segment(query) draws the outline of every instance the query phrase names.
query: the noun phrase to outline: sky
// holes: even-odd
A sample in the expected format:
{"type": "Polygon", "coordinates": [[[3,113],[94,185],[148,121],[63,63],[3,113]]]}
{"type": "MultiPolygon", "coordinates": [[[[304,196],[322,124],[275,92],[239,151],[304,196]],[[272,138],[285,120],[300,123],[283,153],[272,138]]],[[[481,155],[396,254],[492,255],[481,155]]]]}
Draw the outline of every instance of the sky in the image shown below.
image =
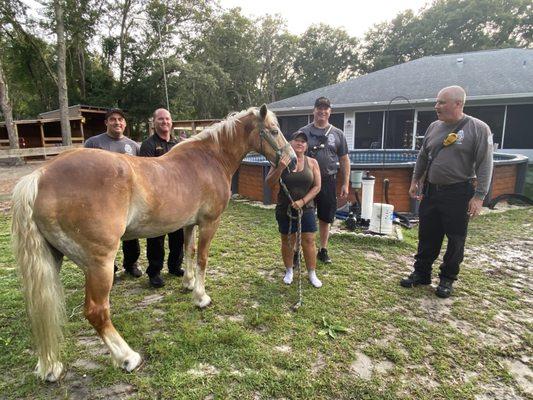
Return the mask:
{"type": "Polygon", "coordinates": [[[311,24],[324,23],[339,28],[344,28],[350,36],[362,38],[365,32],[375,24],[390,20],[400,12],[409,9],[417,11],[425,5],[430,0],[324,0],[320,1],[309,0],[218,0],[223,8],[241,7],[243,14],[249,17],[258,17],[267,14],[279,14],[286,20],[289,31],[294,34],[302,34],[311,24]]]}

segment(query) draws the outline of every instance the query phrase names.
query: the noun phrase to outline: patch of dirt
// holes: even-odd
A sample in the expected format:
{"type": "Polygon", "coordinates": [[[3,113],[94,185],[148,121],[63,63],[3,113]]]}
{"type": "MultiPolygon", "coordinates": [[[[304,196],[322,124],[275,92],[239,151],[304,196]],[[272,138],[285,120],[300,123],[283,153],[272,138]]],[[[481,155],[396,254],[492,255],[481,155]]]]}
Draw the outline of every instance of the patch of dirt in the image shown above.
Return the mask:
{"type": "Polygon", "coordinates": [[[354,375],[363,380],[371,380],[372,374],[374,368],[374,364],[370,358],[361,352],[357,352],[356,355],[357,357],[355,361],[350,364],[350,370],[354,375]]]}
{"type": "Polygon", "coordinates": [[[43,160],[38,162],[31,162],[18,166],[9,166],[0,164],[0,211],[5,212],[9,211],[11,207],[11,195],[13,188],[20,178],[32,172],[43,164],[43,160]]]}
{"type": "Polygon", "coordinates": [[[217,375],[218,375],[220,371],[215,367],[211,365],[207,364],[200,363],[195,367],[188,370],[187,373],[196,377],[212,376],[217,375]]]}
{"type": "Polygon", "coordinates": [[[324,369],[326,365],[325,359],[323,354],[319,352],[316,359],[311,366],[311,374],[313,375],[317,375],[320,371],[324,369]]]}
{"type": "Polygon", "coordinates": [[[533,373],[531,369],[525,364],[518,360],[510,359],[505,359],[504,363],[522,391],[530,396],[533,396],[533,373]]]}
{"type": "Polygon", "coordinates": [[[453,303],[454,302],[453,297],[446,299],[441,299],[433,295],[432,296],[421,298],[419,307],[427,313],[427,319],[431,321],[439,321],[446,320],[450,314],[450,310],[453,303]]]}
{"type": "Polygon", "coordinates": [[[243,323],[244,321],[244,316],[242,315],[216,315],[216,318],[221,321],[225,321],[226,320],[237,323],[243,323]]]}
{"type": "Polygon", "coordinates": [[[84,376],[80,376],[72,371],[68,371],[65,375],[61,382],[61,386],[64,386],[66,389],[67,398],[71,400],[84,400],[90,398],[94,398],[94,396],[91,396],[90,385],[92,378],[86,375],[84,376]]]}
{"type": "Polygon", "coordinates": [[[138,307],[141,308],[145,308],[150,305],[156,303],[157,303],[163,300],[164,296],[158,293],[156,294],[152,294],[145,297],[143,299],[139,304],[138,307]]]}
{"type": "Polygon", "coordinates": [[[73,367],[88,371],[97,370],[102,368],[103,367],[99,364],[91,360],[85,359],[77,359],[72,365],[73,367]]]}
{"type": "Polygon", "coordinates": [[[278,352],[285,353],[290,353],[292,352],[292,348],[290,346],[286,345],[279,345],[281,346],[276,346],[272,349],[278,352]]]}
{"type": "Polygon", "coordinates": [[[96,336],[96,332],[94,336],[86,336],[78,337],[78,342],[81,346],[85,347],[89,350],[92,355],[101,355],[110,354],[108,349],[100,338],[96,336]]]}
{"type": "Polygon", "coordinates": [[[135,387],[129,384],[123,383],[119,383],[114,385],[106,387],[96,390],[93,394],[96,398],[101,399],[112,400],[117,399],[127,399],[133,397],[136,391],[135,387]]]}
{"type": "Polygon", "coordinates": [[[501,385],[485,385],[483,388],[484,392],[474,397],[475,400],[525,400],[522,396],[518,395],[513,387],[501,385]]]}

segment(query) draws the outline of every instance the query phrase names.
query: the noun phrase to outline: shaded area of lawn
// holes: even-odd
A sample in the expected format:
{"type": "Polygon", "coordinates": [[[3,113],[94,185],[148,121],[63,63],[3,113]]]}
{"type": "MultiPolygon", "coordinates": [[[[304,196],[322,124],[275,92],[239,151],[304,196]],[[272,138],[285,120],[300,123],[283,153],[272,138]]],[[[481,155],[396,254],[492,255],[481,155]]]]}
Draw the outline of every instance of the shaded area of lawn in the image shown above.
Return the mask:
{"type": "Polygon", "coordinates": [[[69,372],[60,384],[48,385],[39,382],[31,372],[36,361],[31,350],[31,339],[9,245],[9,216],[0,217],[0,369],[4,372],[0,380],[0,393],[7,398],[86,398],[281,399],[375,399],[416,398],[427,399],[528,398],[527,375],[531,361],[532,335],[532,276],[528,267],[532,260],[533,207],[482,216],[472,223],[465,263],[454,297],[444,301],[436,298],[430,288],[404,289],[398,286],[398,279],[409,271],[416,245],[416,230],[404,232],[405,242],[384,242],[369,238],[332,237],[330,253],[335,262],[327,266],[319,265],[318,273],[325,285],[317,291],[304,279],[304,306],[294,313],[290,309],[297,299],[297,285],[282,285],[283,268],[279,254],[279,242],[273,211],[231,202],[213,243],[207,275],[207,290],[214,303],[204,311],[193,307],[190,293],[182,291],[180,281],[165,275],[167,285],[161,291],[149,289],[145,275],[137,281],[119,275],[111,296],[113,321],[128,343],[147,360],[141,371],[129,375],[111,366],[109,355],[82,314],[83,294],[83,274],[69,262],[65,263],[61,274],[67,297],[68,320],[63,357],[69,372]],[[334,339],[321,335],[324,317],[333,324],[348,328],[334,339]]]}

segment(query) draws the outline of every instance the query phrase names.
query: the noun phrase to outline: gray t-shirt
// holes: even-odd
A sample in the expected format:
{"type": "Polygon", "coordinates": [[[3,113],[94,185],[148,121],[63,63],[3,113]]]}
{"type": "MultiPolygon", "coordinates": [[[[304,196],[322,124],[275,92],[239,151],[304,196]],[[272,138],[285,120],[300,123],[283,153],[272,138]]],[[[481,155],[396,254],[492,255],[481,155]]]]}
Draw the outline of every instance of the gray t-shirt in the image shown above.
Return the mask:
{"type": "MultiPolygon", "coordinates": [[[[482,121],[470,116],[469,120],[462,129],[457,132],[458,138],[456,142],[441,149],[431,164],[428,176],[429,183],[444,185],[467,181],[475,177],[477,181],[475,196],[479,198],[484,198],[488,191],[492,174],[493,164],[493,147],[492,134],[488,125],[482,121]]],[[[428,164],[428,158],[445,139],[457,124],[447,124],[439,120],[432,123],[428,128],[424,137],[414,170],[413,179],[419,181],[423,176],[428,164]]]]}
{"type": "Polygon", "coordinates": [[[101,149],[106,150],[117,153],[133,155],[138,156],[139,154],[140,148],[139,144],[132,140],[124,136],[122,138],[118,139],[113,138],[105,132],[104,133],[91,137],[84,143],[84,147],[89,148],[101,149]]]}
{"type": "Polygon", "coordinates": [[[323,177],[337,173],[339,158],[349,153],[346,139],[343,132],[339,129],[331,125],[329,125],[324,129],[315,127],[313,122],[300,129],[306,134],[308,141],[308,148],[307,155],[316,159],[319,165],[322,178],[323,177]],[[327,136],[326,133],[330,126],[332,127],[327,136]]]}

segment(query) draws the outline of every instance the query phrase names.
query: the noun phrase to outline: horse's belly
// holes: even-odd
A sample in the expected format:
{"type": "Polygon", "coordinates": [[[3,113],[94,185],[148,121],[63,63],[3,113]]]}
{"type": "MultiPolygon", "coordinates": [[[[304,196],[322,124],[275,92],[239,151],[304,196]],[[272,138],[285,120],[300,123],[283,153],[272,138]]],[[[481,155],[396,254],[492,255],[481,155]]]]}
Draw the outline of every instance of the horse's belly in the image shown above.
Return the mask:
{"type": "Polygon", "coordinates": [[[142,223],[138,222],[133,222],[128,225],[124,234],[121,240],[129,240],[139,238],[148,238],[161,236],[168,233],[173,232],[185,226],[191,225],[196,223],[196,216],[192,216],[184,220],[182,219],[175,221],[146,221],[142,223]]]}

